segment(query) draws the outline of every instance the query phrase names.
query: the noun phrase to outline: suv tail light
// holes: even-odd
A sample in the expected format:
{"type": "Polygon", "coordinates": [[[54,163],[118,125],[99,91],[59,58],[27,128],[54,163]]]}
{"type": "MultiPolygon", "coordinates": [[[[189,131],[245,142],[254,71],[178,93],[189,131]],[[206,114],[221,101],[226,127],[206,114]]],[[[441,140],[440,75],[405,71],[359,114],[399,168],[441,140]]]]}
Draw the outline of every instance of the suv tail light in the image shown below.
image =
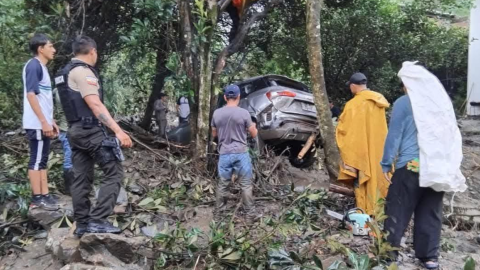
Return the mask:
{"type": "Polygon", "coordinates": [[[297,94],[291,91],[285,90],[284,91],[274,92],[267,92],[266,95],[269,100],[270,100],[275,97],[280,96],[295,97],[296,95],[297,94]]]}

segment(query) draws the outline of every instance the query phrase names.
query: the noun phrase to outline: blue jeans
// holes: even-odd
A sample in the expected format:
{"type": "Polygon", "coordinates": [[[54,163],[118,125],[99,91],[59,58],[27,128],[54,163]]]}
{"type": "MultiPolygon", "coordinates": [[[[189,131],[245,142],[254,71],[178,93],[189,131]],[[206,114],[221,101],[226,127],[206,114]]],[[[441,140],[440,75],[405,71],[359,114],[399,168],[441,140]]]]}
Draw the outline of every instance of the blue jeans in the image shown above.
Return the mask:
{"type": "Polygon", "coordinates": [[[219,180],[216,193],[216,209],[220,209],[221,207],[226,205],[225,199],[228,195],[228,186],[234,173],[238,178],[242,191],[242,198],[244,210],[248,212],[254,209],[254,203],[252,181],[253,176],[251,159],[249,153],[238,153],[236,154],[224,154],[220,155],[218,166],[219,180]]]}
{"type": "Polygon", "coordinates": [[[218,171],[221,182],[227,182],[231,180],[233,174],[237,175],[238,179],[240,182],[242,188],[246,187],[251,185],[251,181],[253,177],[251,159],[249,153],[237,153],[235,154],[226,154],[220,155],[218,166],[218,171]]]}
{"type": "Polygon", "coordinates": [[[67,133],[63,131],[61,131],[59,136],[59,140],[61,141],[63,149],[64,157],[64,161],[63,166],[64,170],[67,170],[72,168],[73,167],[72,162],[72,157],[71,159],[72,153],[71,148],[67,137],[67,133]]]}

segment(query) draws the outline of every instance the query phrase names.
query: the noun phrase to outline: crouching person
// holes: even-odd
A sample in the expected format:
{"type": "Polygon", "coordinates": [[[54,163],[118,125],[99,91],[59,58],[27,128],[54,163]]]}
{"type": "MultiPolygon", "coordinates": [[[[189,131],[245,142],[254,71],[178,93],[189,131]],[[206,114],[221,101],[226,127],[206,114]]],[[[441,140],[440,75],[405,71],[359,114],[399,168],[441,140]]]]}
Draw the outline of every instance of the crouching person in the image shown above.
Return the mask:
{"type": "Polygon", "coordinates": [[[76,226],[75,235],[80,236],[87,232],[92,233],[119,233],[122,231],[108,222],[107,217],[112,214],[123,179],[123,168],[121,164],[123,157],[119,145],[123,147],[132,147],[132,142],[129,136],[119,127],[103,104],[103,92],[98,73],[94,67],[97,60],[96,42],[87,36],[78,36],[72,44],[73,52],[75,56],[60,72],[55,79],[62,105],[69,127],[67,133],[72,150],[73,174],[73,181],[70,189],[72,196],[76,226]],[[104,171],[104,179],[102,179],[96,206],[91,210],[91,204],[89,197],[92,190],[95,163],[104,171]],[[116,138],[107,135],[106,127],[114,132],[116,138]]]}
{"type": "Polygon", "coordinates": [[[251,221],[255,218],[254,207],[253,189],[252,180],[253,176],[251,159],[248,152],[247,139],[247,131],[253,137],[257,136],[256,124],[252,122],[251,117],[248,111],[238,106],[240,99],[240,88],[236,85],[229,85],[224,90],[224,98],[227,103],[225,106],[215,111],[212,118],[212,133],[213,137],[218,137],[218,147],[220,156],[218,166],[219,180],[216,192],[216,207],[215,211],[217,216],[226,208],[226,197],[228,193],[228,186],[234,173],[241,185],[243,206],[246,215],[247,221],[251,221]]]}

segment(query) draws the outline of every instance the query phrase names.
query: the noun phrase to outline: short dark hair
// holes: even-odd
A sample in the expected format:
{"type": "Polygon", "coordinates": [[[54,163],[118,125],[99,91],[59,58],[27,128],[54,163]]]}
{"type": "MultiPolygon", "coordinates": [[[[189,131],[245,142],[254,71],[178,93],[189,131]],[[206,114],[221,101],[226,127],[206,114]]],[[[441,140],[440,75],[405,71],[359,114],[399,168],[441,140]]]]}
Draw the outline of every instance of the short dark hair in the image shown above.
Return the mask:
{"type": "Polygon", "coordinates": [[[29,44],[29,48],[36,56],[38,53],[38,48],[46,45],[49,41],[51,42],[50,38],[46,35],[41,33],[37,33],[30,39],[29,44]]]}
{"type": "Polygon", "coordinates": [[[76,55],[83,55],[87,54],[93,49],[97,49],[97,45],[95,41],[91,38],[87,36],[83,35],[81,35],[76,37],[72,44],[72,50],[75,56],[76,55]]]}

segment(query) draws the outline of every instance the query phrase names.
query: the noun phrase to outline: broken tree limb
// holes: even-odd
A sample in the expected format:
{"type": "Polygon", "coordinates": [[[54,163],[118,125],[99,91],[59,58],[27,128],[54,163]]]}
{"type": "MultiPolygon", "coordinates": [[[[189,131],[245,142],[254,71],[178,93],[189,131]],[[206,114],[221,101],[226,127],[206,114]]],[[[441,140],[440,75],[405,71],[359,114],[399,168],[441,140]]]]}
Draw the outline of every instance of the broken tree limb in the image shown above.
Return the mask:
{"type": "Polygon", "coordinates": [[[142,142],[131,134],[130,132],[126,131],[125,131],[132,139],[133,140],[137,143],[153,153],[156,156],[165,161],[169,161],[170,160],[166,157],[162,155],[153,149],[142,142]]]}
{"type": "Polygon", "coordinates": [[[11,226],[25,223],[29,221],[30,220],[22,220],[20,221],[12,222],[1,225],[0,226],[0,230],[1,230],[7,227],[11,226]]]}
{"type": "Polygon", "coordinates": [[[297,157],[298,157],[299,160],[303,159],[304,156],[310,148],[314,142],[314,141],[316,137],[316,133],[312,133],[308,139],[307,140],[304,146],[299,153],[297,157]]]}
{"type": "Polygon", "coordinates": [[[335,193],[341,194],[346,196],[355,197],[354,191],[352,189],[345,187],[333,184],[330,184],[329,187],[329,191],[335,193]]]}

